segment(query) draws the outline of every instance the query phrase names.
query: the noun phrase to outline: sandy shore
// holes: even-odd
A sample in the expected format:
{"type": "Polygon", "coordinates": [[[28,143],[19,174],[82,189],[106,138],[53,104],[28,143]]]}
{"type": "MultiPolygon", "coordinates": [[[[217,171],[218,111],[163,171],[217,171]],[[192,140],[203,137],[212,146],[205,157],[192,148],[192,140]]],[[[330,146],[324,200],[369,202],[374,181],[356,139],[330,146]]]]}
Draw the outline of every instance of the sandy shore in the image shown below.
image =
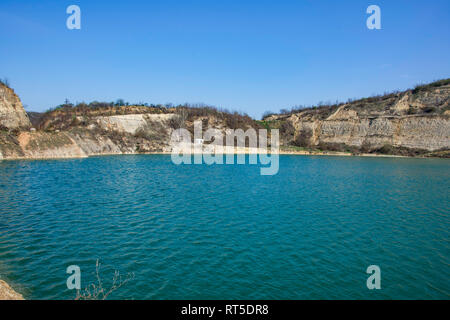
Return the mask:
{"type": "Polygon", "coordinates": [[[24,300],[23,296],[12,289],[5,281],[1,280],[0,281],[0,300],[24,300]]]}
{"type": "Polygon", "coordinates": [[[343,152],[321,151],[284,151],[286,150],[278,152],[281,155],[298,155],[321,156],[332,156],[365,157],[376,157],[399,158],[424,158],[422,157],[412,157],[397,155],[382,154],[368,153],[354,154],[347,152],[343,152]]]}
{"type": "MultiPolygon", "coordinates": [[[[325,151],[319,150],[298,150],[286,148],[280,148],[277,153],[280,155],[292,155],[315,156],[337,156],[350,157],[354,156],[359,157],[374,157],[397,158],[429,158],[431,157],[419,156],[407,156],[386,154],[366,153],[362,153],[354,154],[350,152],[325,151]]],[[[159,151],[155,152],[127,153],[101,153],[91,154],[87,156],[80,157],[76,156],[70,157],[48,157],[42,158],[22,157],[0,158],[0,160],[64,160],[85,158],[103,156],[135,155],[150,154],[167,155],[171,155],[171,151],[159,151]]],[[[216,155],[236,154],[234,155],[243,154],[271,154],[271,150],[255,148],[241,147],[225,147],[217,152],[216,155]]],[[[178,151],[193,155],[198,154],[214,154],[211,150],[205,150],[203,151],[189,147],[178,151]]],[[[439,159],[443,157],[435,157],[439,159]]]]}

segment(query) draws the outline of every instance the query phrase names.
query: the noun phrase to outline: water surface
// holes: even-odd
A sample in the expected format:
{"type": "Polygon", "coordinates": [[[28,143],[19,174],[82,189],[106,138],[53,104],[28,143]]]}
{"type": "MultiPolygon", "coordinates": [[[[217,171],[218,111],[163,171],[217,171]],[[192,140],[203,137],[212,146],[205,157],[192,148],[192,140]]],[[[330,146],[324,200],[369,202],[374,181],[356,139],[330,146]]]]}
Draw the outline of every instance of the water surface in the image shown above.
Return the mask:
{"type": "Polygon", "coordinates": [[[113,298],[136,299],[444,299],[450,298],[450,220],[449,216],[450,164],[448,160],[430,159],[288,156],[280,156],[280,172],[274,176],[261,176],[256,165],[173,165],[168,155],[138,155],[104,157],[70,160],[26,161],[0,161],[0,277],[8,281],[27,298],[44,299],[72,299],[75,293],[66,288],[66,267],[73,264],[81,266],[83,287],[94,281],[95,261],[99,258],[104,266],[100,273],[107,283],[116,269],[122,273],[133,272],[135,279],[114,293],[113,298]],[[373,263],[381,268],[382,290],[368,290],[366,286],[366,268],[373,263]]]}

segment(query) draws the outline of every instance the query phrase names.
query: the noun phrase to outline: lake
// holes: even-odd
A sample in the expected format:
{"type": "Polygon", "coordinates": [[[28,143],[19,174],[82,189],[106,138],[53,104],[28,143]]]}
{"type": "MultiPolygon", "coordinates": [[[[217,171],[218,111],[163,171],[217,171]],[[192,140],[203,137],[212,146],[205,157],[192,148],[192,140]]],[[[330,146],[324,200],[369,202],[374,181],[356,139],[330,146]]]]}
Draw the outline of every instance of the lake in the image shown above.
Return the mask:
{"type": "Polygon", "coordinates": [[[21,161],[0,161],[0,276],[28,299],[74,299],[75,293],[66,287],[66,267],[77,264],[81,269],[82,288],[95,281],[95,263],[98,258],[102,264],[101,275],[107,285],[116,269],[122,274],[133,273],[135,278],[114,292],[111,298],[128,299],[450,299],[450,161],[443,159],[423,159],[315,156],[280,156],[279,173],[273,176],[261,176],[258,165],[174,165],[169,155],[124,155],[65,160],[21,161]],[[381,290],[368,290],[366,268],[377,264],[381,270],[381,290]]]}

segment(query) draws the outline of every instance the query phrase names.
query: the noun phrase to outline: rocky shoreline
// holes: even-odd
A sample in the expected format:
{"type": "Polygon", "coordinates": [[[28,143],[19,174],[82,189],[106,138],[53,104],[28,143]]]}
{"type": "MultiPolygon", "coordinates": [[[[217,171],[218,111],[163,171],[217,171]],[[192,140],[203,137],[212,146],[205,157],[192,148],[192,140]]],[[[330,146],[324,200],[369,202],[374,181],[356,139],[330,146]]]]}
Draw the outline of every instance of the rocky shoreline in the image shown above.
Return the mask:
{"type": "MultiPolygon", "coordinates": [[[[280,155],[307,156],[323,156],[346,157],[366,157],[389,158],[437,158],[444,159],[449,157],[435,156],[414,156],[400,155],[388,154],[366,153],[359,153],[326,151],[309,150],[301,151],[297,151],[281,150],[277,153],[280,155]]],[[[93,154],[85,156],[52,157],[31,158],[25,157],[13,157],[5,159],[0,159],[6,161],[33,160],[60,160],[81,159],[93,157],[111,156],[130,155],[171,155],[171,152],[145,152],[141,153],[123,153],[119,154],[115,153],[111,153],[93,154]]],[[[240,154],[252,154],[249,152],[234,152],[235,155],[240,154]]],[[[223,153],[223,155],[230,154],[232,153],[223,153]]],[[[272,154],[269,150],[268,154],[272,154]]],[[[196,153],[192,153],[193,156],[196,153]]]]}
{"type": "Polygon", "coordinates": [[[4,281],[2,280],[0,280],[0,300],[24,300],[23,296],[15,291],[15,290],[4,281]]]}

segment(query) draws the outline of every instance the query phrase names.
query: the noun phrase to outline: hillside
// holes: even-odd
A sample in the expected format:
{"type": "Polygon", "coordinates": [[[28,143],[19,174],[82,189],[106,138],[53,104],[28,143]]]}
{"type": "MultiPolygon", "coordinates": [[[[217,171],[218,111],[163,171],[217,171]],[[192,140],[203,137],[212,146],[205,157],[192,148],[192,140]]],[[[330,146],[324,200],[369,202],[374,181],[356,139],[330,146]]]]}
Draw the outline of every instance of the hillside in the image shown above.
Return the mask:
{"type": "Polygon", "coordinates": [[[182,105],[178,106],[144,105],[128,105],[100,102],[61,105],[44,113],[30,112],[27,116],[18,96],[6,84],[0,83],[0,159],[28,159],[82,157],[95,155],[170,152],[170,137],[173,130],[183,126],[192,132],[194,120],[202,120],[203,129],[216,128],[224,132],[228,129],[242,129],[255,128],[280,129],[281,152],[304,153],[344,152],[354,154],[370,153],[395,155],[448,157],[450,153],[450,80],[446,79],[405,91],[333,105],[294,110],[286,113],[267,116],[261,121],[252,120],[249,116],[215,109],[211,107],[182,105]]]}
{"type": "Polygon", "coordinates": [[[1,81],[0,82],[0,128],[7,129],[28,129],[31,125],[30,121],[25,111],[19,98],[11,88],[1,81]]]}
{"type": "Polygon", "coordinates": [[[44,113],[30,112],[29,116],[33,124],[33,128],[29,129],[30,125],[21,129],[17,127],[0,129],[0,159],[30,159],[84,157],[96,155],[149,153],[167,153],[171,151],[169,144],[171,135],[174,129],[184,127],[193,133],[193,121],[201,120],[205,129],[211,127],[224,131],[228,128],[243,128],[258,127],[257,123],[248,116],[219,110],[207,106],[195,107],[184,105],[175,107],[132,105],[123,105],[117,106],[110,103],[103,103],[95,102],[88,105],[83,103],[75,106],[68,104],[63,105],[44,113]]]}
{"type": "Polygon", "coordinates": [[[450,147],[450,79],[446,79],[406,91],[362,99],[346,103],[295,110],[286,114],[277,114],[268,116],[263,119],[262,124],[268,128],[279,128],[283,146],[294,150],[300,148],[308,148],[331,151],[343,151],[355,153],[375,153],[405,155],[425,155],[448,156],[448,151],[450,147]]]}

